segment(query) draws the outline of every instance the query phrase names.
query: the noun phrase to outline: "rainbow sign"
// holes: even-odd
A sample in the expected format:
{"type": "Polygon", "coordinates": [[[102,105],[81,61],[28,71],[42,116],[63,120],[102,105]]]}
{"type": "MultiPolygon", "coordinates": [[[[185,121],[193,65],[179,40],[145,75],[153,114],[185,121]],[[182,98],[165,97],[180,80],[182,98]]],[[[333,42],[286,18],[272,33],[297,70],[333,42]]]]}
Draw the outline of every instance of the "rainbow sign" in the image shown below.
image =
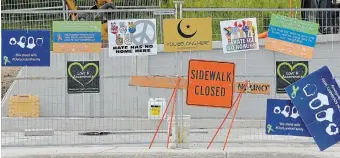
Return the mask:
{"type": "Polygon", "coordinates": [[[301,20],[296,19],[280,15],[272,14],[268,33],[268,37],[266,40],[265,47],[266,49],[283,53],[290,55],[301,57],[309,59],[312,59],[314,52],[314,47],[316,42],[319,24],[301,20]]]}

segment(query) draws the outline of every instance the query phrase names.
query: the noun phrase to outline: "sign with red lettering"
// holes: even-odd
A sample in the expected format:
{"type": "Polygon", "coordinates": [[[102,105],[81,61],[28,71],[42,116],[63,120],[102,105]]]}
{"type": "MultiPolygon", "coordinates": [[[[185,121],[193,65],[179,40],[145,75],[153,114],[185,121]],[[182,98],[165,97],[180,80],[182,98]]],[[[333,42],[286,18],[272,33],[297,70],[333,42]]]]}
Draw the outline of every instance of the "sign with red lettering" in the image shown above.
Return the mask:
{"type": "Polygon", "coordinates": [[[186,101],[188,105],[206,106],[215,107],[219,107],[228,108],[232,107],[233,96],[234,82],[234,76],[235,64],[228,62],[209,61],[203,60],[190,60],[189,63],[188,79],[187,94],[187,99],[186,101]]]}

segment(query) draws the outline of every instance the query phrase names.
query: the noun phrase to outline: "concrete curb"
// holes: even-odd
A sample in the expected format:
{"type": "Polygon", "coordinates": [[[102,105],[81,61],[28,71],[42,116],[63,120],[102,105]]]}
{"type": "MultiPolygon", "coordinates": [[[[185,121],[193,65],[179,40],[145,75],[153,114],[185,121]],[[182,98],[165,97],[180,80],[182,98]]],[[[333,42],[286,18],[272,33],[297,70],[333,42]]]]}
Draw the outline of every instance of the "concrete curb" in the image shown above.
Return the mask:
{"type": "MultiPolygon", "coordinates": [[[[44,129],[48,128],[57,131],[109,131],[132,130],[151,130],[155,129],[159,122],[159,120],[153,120],[141,118],[57,118],[53,117],[25,118],[18,118],[2,117],[1,122],[2,132],[23,132],[27,129],[44,129]]],[[[190,128],[193,129],[215,129],[219,126],[223,119],[190,119],[190,128]]],[[[236,128],[265,128],[265,120],[245,120],[235,119],[233,127],[236,128]]],[[[167,125],[166,121],[162,123],[161,130],[167,130],[167,125]]],[[[225,128],[231,121],[229,118],[225,123],[225,128]]]]}
{"type": "Polygon", "coordinates": [[[82,147],[73,149],[70,147],[69,149],[63,148],[55,148],[57,149],[49,148],[27,148],[5,149],[2,153],[2,157],[11,158],[73,158],[138,158],[170,158],[174,157],[179,158],[203,158],[207,157],[212,158],[226,158],[226,153],[221,150],[217,148],[213,149],[192,149],[188,150],[174,149],[167,149],[158,147],[154,147],[150,149],[137,147],[121,147],[117,148],[113,147],[110,148],[106,147],[102,148],[98,147],[82,147]],[[15,154],[15,150],[20,151],[27,154],[18,155],[20,154],[15,154]],[[43,152],[39,154],[35,154],[38,152],[43,152]]]}
{"type": "Polygon", "coordinates": [[[278,158],[323,158],[327,157],[338,158],[340,157],[340,146],[335,146],[330,148],[325,151],[320,152],[316,146],[292,147],[267,147],[263,146],[251,147],[227,147],[226,152],[219,148],[213,148],[207,149],[203,148],[179,149],[167,149],[163,147],[154,147],[150,149],[143,147],[123,147],[101,146],[83,146],[71,147],[60,146],[58,147],[26,147],[4,148],[2,150],[2,157],[7,158],[138,158],[170,158],[174,157],[179,158],[269,158],[273,157],[278,158]]]}

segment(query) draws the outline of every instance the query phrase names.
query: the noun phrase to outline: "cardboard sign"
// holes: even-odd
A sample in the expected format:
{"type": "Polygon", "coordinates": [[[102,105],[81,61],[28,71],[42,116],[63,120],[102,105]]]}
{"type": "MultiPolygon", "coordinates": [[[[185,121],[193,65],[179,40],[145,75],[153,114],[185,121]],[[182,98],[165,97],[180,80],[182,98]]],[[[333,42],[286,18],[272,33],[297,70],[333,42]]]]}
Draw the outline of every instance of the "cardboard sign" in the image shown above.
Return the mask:
{"type": "Polygon", "coordinates": [[[201,60],[190,60],[189,63],[188,80],[187,97],[186,101],[188,105],[196,105],[205,106],[218,107],[231,108],[233,99],[234,79],[234,75],[235,64],[228,62],[209,61],[201,60]]]}
{"type": "Polygon", "coordinates": [[[2,66],[50,66],[50,31],[46,30],[2,30],[2,52],[1,54],[2,66]]]}
{"type": "MultiPolygon", "coordinates": [[[[270,94],[270,85],[265,83],[255,83],[249,82],[250,93],[255,94],[270,94]]],[[[236,82],[235,87],[235,91],[236,93],[247,92],[247,87],[245,86],[245,82],[236,82]]]]}
{"type": "Polygon", "coordinates": [[[67,71],[68,81],[67,85],[69,94],[80,93],[99,93],[99,76],[100,78],[99,71],[99,61],[71,61],[67,62],[67,71]]]}
{"type": "Polygon", "coordinates": [[[164,52],[174,52],[195,51],[212,50],[212,18],[191,18],[189,19],[169,19],[163,20],[163,24],[164,46],[164,52]]]}
{"type": "Polygon", "coordinates": [[[290,100],[271,99],[267,99],[267,103],[266,124],[266,134],[271,135],[279,135],[300,136],[305,136],[309,137],[311,136],[308,130],[300,116],[296,108],[292,103],[290,100]]]}
{"type": "Polygon", "coordinates": [[[101,26],[102,26],[100,21],[53,21],[53,52],[56,53],[101,53],[102,43],[101,26]]]}
{"type": "Polygon", "coordinates": [[[276,92],[279,93],[285,93],[285,88],[291,84],[304,77],[309,73],[308,65],[308,61],[277,61],[276,64],[276,92]]]}
{"type": "Polygon", "coordinates": [[[316,42],[319,24],[315,23],[279,15],[272,14],[268,34],[268,38],[266,39],[265,48],[266,49],[283,53],[290,55],[301,57],[309,59],[312,59],[314,52],[314,47],[316,42]]]}
{"type": "Polygon", "coordinates": [[[128,20],[112,20],[108,21],[108,27],[109,49],[109,57],[122,56],[134,56],[153,55],[157,55],[157,42],[156,19],[130,19],[128,20]]]}
{"type": "Polygon", "coordinates": [[[335,144],[340,141],[340,89],[335,79],[330,71],[327,66],[323,66],[323,67],[300,80],[292,84],[285,89],[287,92],[293,103],[296,107],[300,114],[300,115],[319,148],[322,151],[335,144]]]}
{"type": "Polygon", "coordinates": [[[256,18],[248,18],[244,19],[230,20],[225,21],[221,21],[220,24],[221,35],[222,39],[223,53],[230,53],[243,51],[254,50],[259,50],[259,46],[257,29],[257,25],[256,18]]]}

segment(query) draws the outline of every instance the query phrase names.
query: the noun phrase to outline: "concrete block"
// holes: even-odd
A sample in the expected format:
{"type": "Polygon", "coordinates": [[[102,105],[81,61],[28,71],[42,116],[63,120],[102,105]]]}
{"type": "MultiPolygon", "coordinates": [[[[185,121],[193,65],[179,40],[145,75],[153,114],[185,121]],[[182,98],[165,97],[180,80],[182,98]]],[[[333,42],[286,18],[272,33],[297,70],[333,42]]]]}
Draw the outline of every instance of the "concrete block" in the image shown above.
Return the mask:
{"type": "Polygon", "coordinates": [[[27,136],[53,136],[54,134],[54,130],[52,129],[25,129],[24,133],[26,137],[27,136]]]}

